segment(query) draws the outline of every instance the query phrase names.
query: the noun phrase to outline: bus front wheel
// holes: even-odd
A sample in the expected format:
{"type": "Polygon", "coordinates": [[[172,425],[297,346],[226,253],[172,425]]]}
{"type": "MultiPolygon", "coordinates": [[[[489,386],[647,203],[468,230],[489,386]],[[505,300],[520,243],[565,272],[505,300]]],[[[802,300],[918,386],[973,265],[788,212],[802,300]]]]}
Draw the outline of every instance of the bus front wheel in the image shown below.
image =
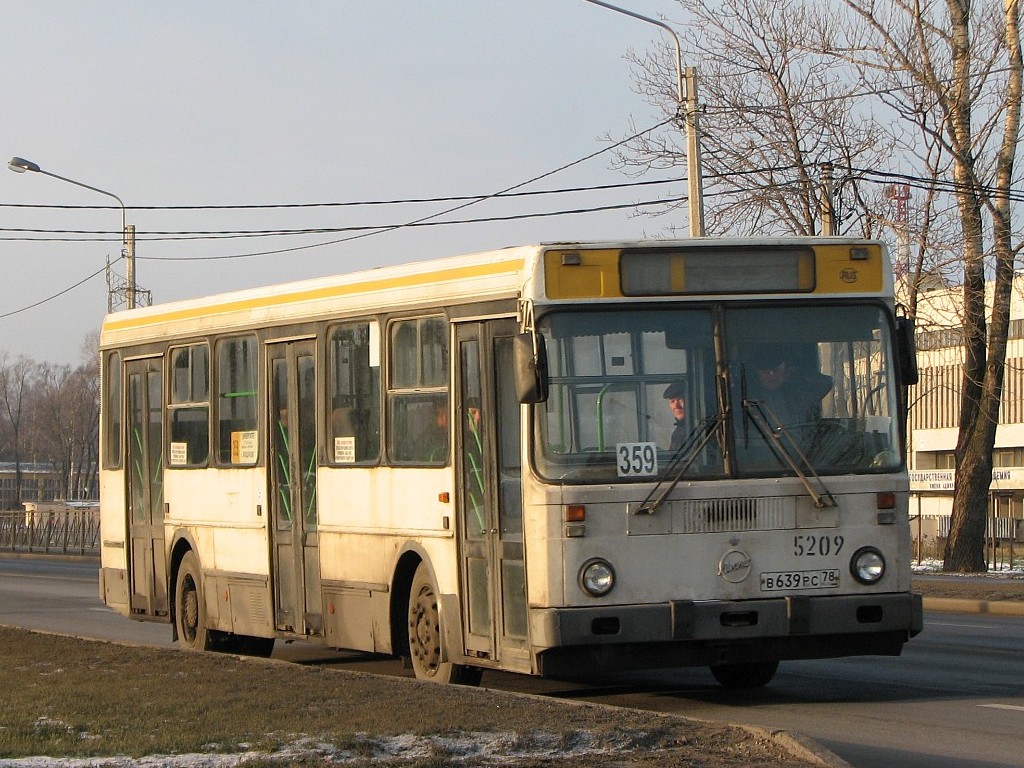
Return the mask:
{"type": "Polygon", "coordinates": [[[207,627],[206,610],[202,590],[201,571],[198,559],[193,552],[188,552],[184,556],[179,567],[175,591],[175,624],[179,643],[187,650],[204,651],[213,650],[213,639],[207,627]]]}
{"type": "Polygon", "coordinates": [[[482,669],[442,661],[443,654],[442,645],[444,637],[438,603],[437,592],[425,563],[421,563],[417,568],[412,581],[408,614],[409,648],[413,668],[417,679],[449,684],[476,685],[481,681],[482,669]]]}
{"type": "Polygon", "coordinates": [[[765,686],[771,681],[775,674],[779,665],[779,661],[766,661],[718,665],[710,667],[710,671],[719,683],[726,688],[756,688],[765,686]]]}

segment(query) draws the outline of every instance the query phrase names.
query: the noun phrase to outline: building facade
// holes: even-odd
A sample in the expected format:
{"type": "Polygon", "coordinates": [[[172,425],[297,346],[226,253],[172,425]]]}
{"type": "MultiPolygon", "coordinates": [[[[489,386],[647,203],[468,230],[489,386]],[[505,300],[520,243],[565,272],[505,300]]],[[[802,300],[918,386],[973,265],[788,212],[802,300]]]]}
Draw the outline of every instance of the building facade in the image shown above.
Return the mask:
{"type": "MultiPolygon", "coordinates": [[[[919,294],[917,318],[917,340],[920,381],[909,390],[908,453],[911,483],[911,520],[919,556],[925,557],[940,556],[948,533],[955,476],[954,451],[957,443],[964,353],[961,317],[962,291],[961,287],[926,290],[919,294]]],[[[1024,551],[1024,369],[1024,275],[1015,276],[1002,401],[993,457],[993,472],[989,508],[989,561],[996,565],[1010,558],[1010,550],[1024,551]]]]}
{"type": "Polygon", "coordinates": [[[23,502],[42,502],[53,501],[61,496],[62,476],[48,464],[22,463],[20,467],[21,477],[20,504],[17,489],[17,475],[18,469],[14,462],[0,462],[0,510],[21,510],[23,502]]]}

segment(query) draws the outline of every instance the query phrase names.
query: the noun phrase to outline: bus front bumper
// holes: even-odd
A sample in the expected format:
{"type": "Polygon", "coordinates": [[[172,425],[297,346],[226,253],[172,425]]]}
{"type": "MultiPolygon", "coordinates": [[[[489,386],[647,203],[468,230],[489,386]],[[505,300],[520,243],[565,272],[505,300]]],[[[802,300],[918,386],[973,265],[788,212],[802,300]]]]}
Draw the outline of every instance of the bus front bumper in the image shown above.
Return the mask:
{"type": "Polygon", "coordinates": [[[538,609],[531,614],[531,640],[542,674],[553,675],[593,672],[606,663],[613,669],[636,669],[808,658],[826,658],[855,655],[898,655],[907,640],[920,632],[924,623],[921,596],[910,592],[867,595],[797,596],[741,601],[697,601],[679,600],[652,605],[538,609]]]}

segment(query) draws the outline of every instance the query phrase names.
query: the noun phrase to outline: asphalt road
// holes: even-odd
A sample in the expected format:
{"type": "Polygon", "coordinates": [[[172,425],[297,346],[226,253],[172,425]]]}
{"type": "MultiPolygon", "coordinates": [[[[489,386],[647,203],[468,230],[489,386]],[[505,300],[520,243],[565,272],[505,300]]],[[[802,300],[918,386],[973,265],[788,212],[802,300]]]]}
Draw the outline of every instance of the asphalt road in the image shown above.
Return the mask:
{"type": "MultiPolygon", "coordinates": [[[[1005,767],[1024,766],[1024,617],[926,612],[925,632],[910,642],[900,658],[876,657],[784,663],[772,684],[761,691],[739,693],[721,689],[705,669],[627,675],[570,683],[499,673],[485,673],[483,684],[489,687],[668,712],[698,719],[748,724],[805,733],[854,766],[898,766],[902,768],[1005,767]]],[[[165,647],[171,645],[169,625],[132,622],[106,609],[99,601],[95,563],[0,558],[0,624],[165,647]]],[[[411,675],[396,661],[278,642],[274,657],[394,675],[411,675]]]]}

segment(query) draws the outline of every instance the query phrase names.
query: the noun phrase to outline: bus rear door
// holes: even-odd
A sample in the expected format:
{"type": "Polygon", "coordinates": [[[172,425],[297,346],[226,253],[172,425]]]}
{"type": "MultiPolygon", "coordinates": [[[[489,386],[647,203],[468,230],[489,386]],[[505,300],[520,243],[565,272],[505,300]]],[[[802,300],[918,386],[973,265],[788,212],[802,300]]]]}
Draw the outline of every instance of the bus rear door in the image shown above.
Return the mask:
{"type": "Polygon", "coordinates": [[[151,616],[168,614],[167,575],[164,548],[163,495],[163,471],[162,357],[128,360],[125,366],[128,416],[126,423],[126,470],[128,517],[130,536],[131,609],[133,613],[151,616]]]}

